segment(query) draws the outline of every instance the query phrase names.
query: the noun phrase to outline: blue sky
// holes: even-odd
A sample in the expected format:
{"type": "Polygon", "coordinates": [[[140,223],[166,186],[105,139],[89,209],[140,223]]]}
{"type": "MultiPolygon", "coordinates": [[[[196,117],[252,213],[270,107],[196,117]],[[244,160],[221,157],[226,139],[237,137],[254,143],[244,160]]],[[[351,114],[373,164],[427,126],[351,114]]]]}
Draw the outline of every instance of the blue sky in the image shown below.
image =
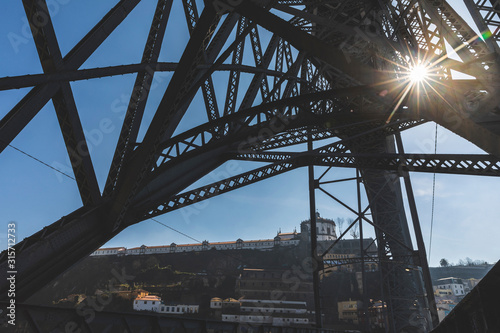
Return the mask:
{"type": "MultiPolygon", "coordinates": [[[[156,219],[199,240],[220,241],[242,239],[261,239],[273,237],[278,229],[290,232],[308,217],[307,170],[300,169],[162,216],[156,219]]],[[[495,246],[500,229],[498,204],[500,180],[495,178],[447,175],[436,175],[435,209],[431,264],[436,266],[442,257],[454,262],[466,257],[494,262],[498,259],[500,252],[495,246]]],[[[5,248],[8,221],[17,221],[18,241],[82,206],[75,181],[73,181],[9,147],[0,156],[0,211],[3,228],[0,232],[0,247],[5,248]]],[[[91,150],[91,154],[101,189],[104,183],[121,125],[123,108],[127,105],[135,75],[125,75],[70,83],[91,150]],[[102,120],[111,125],[102,131],[102,120]]],[[[8,2],[0,14],[0,77],[38,73],[42,71],[26,22],[24,11],[20,2],[8,2]]],[[[89,68],[140,62],[143,48],[155,6],[155,1],[143,0],[127,18],[82,67],[89,68]]],[[[50,101],[14,141],[12,145],[72,175],[63,141],[52,105],[50,101]]],[[[99,20],[114,5],[114,1],[87,2],[72,0],[54,0],[51,5],[52,17],[62,53],[66,54],[99,20]]],[[[128,247],[177,243],[187,243],[192,241],[152,221],[146,221],[128,228],[106,245],[128,247]]],[[[177,61],[187,40],[188,33],[180,2],[175,1],[159,61],[177,61]]],[[[432,174],[411,174],[424,237],[428,245],[430,228],[432,195],[432,174]]],[[[432,153],[434,149],[435,124],[429,123],[403,133],[406,152],[432,153]]],[[[439,126],[438,131],[438,153],[483,153],[478,148],[439,126]]],[[[158,73],[155,77],[143,124],[148,125],[172,75],[167,73],[158,73]]],[[[335,219],[339,217],[352,217],[345,209],[317,192],[317,207],[322,216],[335,219]]],[[[4,116],[30,89],[0,91],[0,117],[4,116]]],[[[212,181],[247,170],[251,164],[247,162],[236,161],[227,163],[205,178],[212,181]]],[[[193,102],[194,107],[180,126],[181,130],[200,124],[201,97],[199,93],[193,102]]],[[[335,187],[332,191],[355,208],[355,183],[335,187]]],[[[353,170],[335,169],[334,177],[354,176],[353,170]]],[[[227,74],[217,74],[214,80],[227,80],[227,74]]],[[[226,92],[223,84],[216,93],[221,96],[226,92]]],[[[461,13],[464,9],[462,3],[457,3],[455,8],[461,13]]],[[[245,54],[245,62],[251,59],[245,54]]],[[[144,125],[140,135],[144,135],[144,125]]]]}

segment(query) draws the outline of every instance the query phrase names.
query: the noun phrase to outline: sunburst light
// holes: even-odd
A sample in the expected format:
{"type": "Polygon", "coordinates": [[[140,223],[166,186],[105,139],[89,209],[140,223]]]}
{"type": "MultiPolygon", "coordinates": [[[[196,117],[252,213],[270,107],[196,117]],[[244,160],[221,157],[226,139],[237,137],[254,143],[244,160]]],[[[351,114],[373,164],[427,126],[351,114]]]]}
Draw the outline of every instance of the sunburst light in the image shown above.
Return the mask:
{"type": "Polygon", "coordinates": [[[415,84],[423,81],[427,79],[428,77],[428,70],[425,66],[421,64],[418,64],[412,68],[410,68],[409,77],[411,83],[415,84]]]}

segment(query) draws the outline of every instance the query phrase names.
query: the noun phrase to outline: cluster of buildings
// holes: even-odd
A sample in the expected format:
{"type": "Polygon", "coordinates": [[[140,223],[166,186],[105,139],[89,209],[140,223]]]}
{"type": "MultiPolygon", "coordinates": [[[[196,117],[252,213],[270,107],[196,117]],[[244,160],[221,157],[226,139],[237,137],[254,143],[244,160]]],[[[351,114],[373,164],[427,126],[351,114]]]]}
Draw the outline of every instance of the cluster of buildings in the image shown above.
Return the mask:
{"type": "Polygon", "coordinates": [[[442,321],[451,311],[464,297],[467,294],[479,283],[480,279],[471,278],[469,279],[464,279],[453,277],[448,277],[446,278],[442,278],[435,281],[433,286],[439,320],[442,321]]]}
{"type": "MultiPolygon", "coordinates": [[[[308,325],[314,323],[314,313],[311,309],[313,296],[312,283],[310,275],[304,276],[302,281],[295,278],[291,279],[287,278],[289,272],[281,270],[249,269],[244,269],[238,279],[235,288],[235,294],[240,295],[239,299],[231,298],[223,299],[215,297],[210,300],[210,309],[212,316],[222,321],[246,324],[267,324],[275,326],[308,325]]],[[[199,305],[176,304],[167,304],[158,296],[141,293],[133,302],[133,309],[137,311],[150,311],[158,313],[178,315],[195,314],[199,312],[199,305]]]]}
{"type": "MultiPolygon", "coordinates": [[[[442,321],[467,294],[478,284],[481,279],[472,278],[464,279],[453,277],[436,279],[433,284],[434,293],[439,320],[442,321]]],[[[359,300],[338,301],[338,319],[343,322],[359,325],[362,317],[360,313],[363,303],[359,300]]],[[[366,309],[368,313],[367,319],[370,321],[370,327],[383,327],[385,322],[384,312],[386,309],[386,304],[381,301],[375,301],[371,300],[366,309]]]]}
{"type": "MultiPolygon", "coordinates": [[[[338,316],[339,320],[348,323],[359,325],[360,321],[363,302],[359,300],[352,300],[350,299],[346,301],[342,301],[338,302],[338,316]]],[[[387,309],[386,303],[381,301],[376,301],[370,300],[370,303],[366,309],[368,314],[367,318],[372,328],[379,328],[384,327],[386,323],[385,313],[387,309]]]]}
{"type": "MultiPolygon", "coordinates": [[[[312,275],[301,267],[297,270],[244,268],[236,281],[234,298],[221,299],[217,297],[211,298],[209,310],[212,317],[223,321],[245,324],[264,324],[276,326],[309,326],[315,323],[312,275]]],[[[174,244],[159,246],[144,246],[133,248],[104,248],[96,250],[91,256],[127,255],[144,255],[215,250],[253,250],[268,251],[278,247],[286,247],[299,246],[303,241],[308,242],[310,237],[310,220],[301,222],[299,234],[296,230],[285,234],[280,230],[273,239],[245,241],[241,239],[231,242],[221,242],[211,243],[207,241],[194,244],[174,244]]],[[[335,244],[334,250],[326,254],[323,258],[325,264],[322,273],[326,277],[332,272],[341,270],[349,272],[359,271],[360,239],[345,239],[335,244]]],[[[134,300],[134,310],[181,315],[181,314],[198,313],[200,305],[167,304],[157,296],[142,295],[134,300]]],[[[317,225],[318,253],[323,253],[337,238],[335,221],[323,218],[317,212],[316,221],[317,225]]],[[[357,324],[358,301],[338,302],[339,320],[357,324]]],[[[382,318],[385,304],[373,302],[370,306],[370,320],[377,324],[382,318]]],[[[364,250],[375,258],[377,254],[377,248],[372,238],[362,240],[364,250]]],[[[377,262],[365,262],[366,271],[378,270],[377,262]]]]}
{"type": "Polygon", "coordinates": [[[250,324],[267,324],[275,326],[307,325],[314,324],[313,297],[312,275],[300,271],[273,269],[255,269],[245,268],[238,277],[235,288],[235,294],[239,299],[230,298],[223,300],[219,298],[212,298],[210,305],[214,317],[223,321],[250,324]]]}

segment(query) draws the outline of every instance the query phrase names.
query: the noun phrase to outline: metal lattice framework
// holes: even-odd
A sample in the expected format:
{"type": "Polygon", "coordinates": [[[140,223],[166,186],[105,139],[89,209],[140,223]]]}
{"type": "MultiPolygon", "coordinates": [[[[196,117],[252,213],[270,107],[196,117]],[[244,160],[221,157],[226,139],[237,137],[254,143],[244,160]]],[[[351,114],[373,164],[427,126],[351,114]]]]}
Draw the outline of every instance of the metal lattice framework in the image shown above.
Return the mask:
{"type": "MultiPolygon", "coordinates": [[[[465,0],[478,28],[488,32],[486,40],[477,37],[472,29],[445,0],[345,1],[296,1],[276,0],[242,1],[206,0],[202,9],[194,0],[181,0],[183,13],[172,13],[174,0],[158,0],[140,63],[100,68],[80,69],[83,64],[134,9],[141,0],[120,0],[66,55],[62,55],[45,0],[23,0],[23,4],[44,73],[0,78],[0,90],[32,87],[30,91],[0,122],[0,152],[4,150],[51,99],[53,104],[82,201],[82,207],[22,241],[15,248],[18,262],[17,299],[22,301],[66,269],[132,224],[300,167],[314,165],[358,168],[361,174],[377,231],[379,257],[383,259],[384,291],[392,316],[391,328],[398,332],[408,325],[409,308],[401,299],[411,298],[416,277],[404,273],[395,258],[415,258],[403,206],[399,179],[410,171],[500,176],[500,139],[498,42],[500,38],[498,2],[465,0]],[[103,192],[99,189],[70,82],[136,72],[136,78],[103,192]],[[486,155],[411,155],[395,149],[394,135],[427,121],[433,121],[482,148],[486,155]],[[175,32],[175,27],[166,27],[172,15],[185,18],[190,36],[182,55],[176,62],[159,62],[159,56],[164,36],[175,32]],[[270,162],[265,166],[188,192],[187,187],[231,159],[270,162]],[[172,72],[172,77],[142,140],[137,140],[154,74],[162,71],[172,72]],[[436,77],[423,94],[408,80],[407,69],[416,58],[424,59],[436,77]],[[193,99],[201,90],[206,113],[200,125],[177,135],[176,129],[188,110],[194,108],[193,99]],[[335,138],[339,140],[314,150],[282,153],[274,150],[306,142],[335,138]],[[451,69],[476,77],[467,83],[453,80],[451,69]],[[455,49],[462,62],[447,58],[445,41],[455,49]],[[224,82],[213,78],[219,72],[229,72],[229,79],[224,82]],[[222,100],[216,93],[217,85],[227,92],[222,100]],[[243,63],[245,53],[253,57],[253,65],[243,63]],[[242,81],[243,74],[252,79],[242,81]]],[[[0,295],[7,296],[7,254],[5,250],[0,256],[0,295]]],[[[419,261],[417,266],[427,267],[427,262],[419,261]]],[[[418,245],[419,260],[424,250],[418,245]]]]}

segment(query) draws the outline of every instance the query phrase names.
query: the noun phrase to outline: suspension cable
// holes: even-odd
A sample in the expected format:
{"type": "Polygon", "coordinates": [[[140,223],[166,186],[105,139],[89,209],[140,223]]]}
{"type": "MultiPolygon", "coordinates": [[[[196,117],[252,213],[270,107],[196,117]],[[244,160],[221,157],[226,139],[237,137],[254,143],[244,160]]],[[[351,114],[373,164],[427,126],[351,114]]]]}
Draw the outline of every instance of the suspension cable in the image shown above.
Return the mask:
{"type": "MultiPolygon", "coordinates": [[[[433,176],[432,197],[431,219],[430,234],[429,247],[428,262],[430,262],[431,256],[432,243],[433,229],[434,216],[435,202],[435,189],[436,177],[436,173],[434,172],[433,176]]],[[[435,131],[435,141],[434,154],[438,153],[437,152],[437,144],[438,138],[437,133],[438,129],[438,125],[436,122],[435,131]]]]}

